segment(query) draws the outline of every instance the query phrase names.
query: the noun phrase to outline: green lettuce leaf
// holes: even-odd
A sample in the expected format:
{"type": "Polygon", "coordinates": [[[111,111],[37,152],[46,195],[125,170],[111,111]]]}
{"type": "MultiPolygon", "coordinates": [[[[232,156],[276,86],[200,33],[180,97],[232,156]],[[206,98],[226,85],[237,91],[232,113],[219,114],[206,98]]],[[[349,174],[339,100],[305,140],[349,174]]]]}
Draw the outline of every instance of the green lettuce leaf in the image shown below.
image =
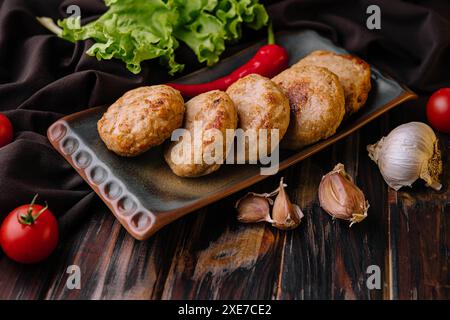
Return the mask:
{"type": "Polygon", "coordinates": [[[257,0],[195,0],[191,1],[181,0],[173,0],[173,4],[176,6],[180,13],[180,22],[174,31],[175,37],[184,42],[194,51],[197,57],[200,62],[206,62],[209,66],[218,62],[220,56],[225,49],[225,41],[237,41],[242,36],[241,26],[244,21],[251,27],[257,30],[268,23],[269,17],[263,5],[259,4],[257,0]]]}
{"type": "Polygon", "coordinates": [[[206,62],[208,66],[217,63],[220,55],[225,49],[225,43],[226,33],[222,22],[210,12],[217,6],[218,0],[195,0],[191,1],[179,0],[172,1],[180,13],[180,23],[175,27],[174,32],[175,37],[189,46],[194,52],[200,62],[206,62]]]}
{"type": "Polygon", "coordinates": [[[76,29],[77,22],[73,17],[57,22],[62,29],[62,37],[71,41],[84,40],[90,38],[97,42],[86,51],[88,55],[95,56],[98,60],[105,59],[117,58],[124,61],[130,71],[136,74],[141,71],[140,63],[145,60],[159,57],[169,68],[169,73],[173,74],[182,70],[183,66],[176,62],[174,51],[178,46],[178,42],[172,35],[174,26],[178,19],[178,13],[160,0],[108,0],[104,2],[109,6],[109,10],[97,20],[76,29]]]}
{"type": "Polygon", "coordinates": [[[96,20],[80,27],[80,18],[68,18],[57,22],[61,29],[60,37],[73,42],[92,38],[95,42],[86,53],[100,60],[105,59],[118,58],[125,62],[128,69],[137,75],[141,70],[140,63],[145,60],[159,58],[169,69],[169,73],[173,74],[182,70],[183,66],[175,61],[175,50],[179,45],[178,40],[183,41],[193,50],[200,62],[206,62],[209,66],[217,63],[227,41],[237,41],[242,35],[241,27],[244,22],[252,28],[258,29],[267,24],[269,18],[265,9],[257,0],[105,0],[105,4],[109,7],[108,11],[96,20]]]}
{"type": "Polygon", "coordinates": [[[220,19],[224,26],[227,36],[227,40],[236,40],[240,39],[242,33],[241,28],[243,22],[247,23],[252,28],[256,30],[268,24],[269,17],[263,5],[259,4],[257,0],[220,0],[215,10],[215,15],[220,19]]]}

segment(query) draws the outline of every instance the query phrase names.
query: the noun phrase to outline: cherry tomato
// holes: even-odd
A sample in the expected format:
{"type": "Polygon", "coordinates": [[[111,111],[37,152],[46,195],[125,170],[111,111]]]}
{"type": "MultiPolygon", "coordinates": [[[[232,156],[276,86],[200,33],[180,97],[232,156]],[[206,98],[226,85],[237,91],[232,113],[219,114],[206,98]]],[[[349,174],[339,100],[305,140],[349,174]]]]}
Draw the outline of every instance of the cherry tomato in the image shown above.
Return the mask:
{"type": "Polygon", "coordinates": [[[10,121],[4,114],[0,113],[0,148],[12,142],[13,138],[13,127],[10,121]]]}
{"type": "Polygon", "coordinates": [[[426,111],[428,120],[432,127],[437,130],[446,133],[450,133],[450,88],[444,88],[437,91],[432,95],[428,101],[426,111]]]}
{"type": "Polygon", "coordinates": [[[59,236],[59,230],[57,221],[54,216],[48,208],[48,205],[44,206],[36,204],[37,194],[31,204],[22,205],[11,212],[9,214],[3,222],[0,228],[0,245],[7,256],[13,260],[18,262],[27,264],[39,262],[47,258],[53,252],[57,245],[59,236]]]}

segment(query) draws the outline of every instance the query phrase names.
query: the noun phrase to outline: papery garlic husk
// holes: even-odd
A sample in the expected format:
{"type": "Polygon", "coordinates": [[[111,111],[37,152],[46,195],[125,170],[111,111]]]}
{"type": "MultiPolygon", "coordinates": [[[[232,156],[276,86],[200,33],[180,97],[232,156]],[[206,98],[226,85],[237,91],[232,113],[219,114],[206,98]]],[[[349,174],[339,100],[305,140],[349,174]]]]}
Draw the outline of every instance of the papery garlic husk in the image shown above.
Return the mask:
{"type": "Polygon", "coordinates": [[[304,215],[300,208],[296,205],[291,203],[288,196],[285,191],[285,185],[282,178],[280,182],[279,192],[275,200],[274,205],[272,211],[272,226],[284,230],[288,230],[296,228],[300,223],[301,219],[304,215]]]}
{"type": "Polygon", "coordinates": [[[428,186],[436,190],[440,190],[442,186],[438,178],[442,172],[442,163],[438,140],[433,130],[426,124],[419,122],[411,122],[399,126],[390,132],[388,136],[384,137],[378,142],[367,147],[369,153],[369,157],[377,164],[384,179],[389,186],[395,190],[399,190],[402,186],[410,186],[419,178],[425,180],[428,186]]]}
{"type": "Polygon", "coordinates": [[[249,223],[266,222],[272,223],[272,220],[270,216],[270,205],[274,202],[269,198],[270,194],[265,194],[249,193],[243,197],[236,202],[235,207],[237,209],[238,213],[237,219],[241,222],[245,223],[249,223]]]}
{"type": "Polygon", "coordinates": [[[349,220],[351,226],[355,223],[359,223],[367,217],[367,213],[369,206],[364,194],[353,182],[353,180],[346,172],[343,164],[338,163],[331,172],[322,177],[318,192],[320,205],[326,212],[335,218],[349,220]]]}

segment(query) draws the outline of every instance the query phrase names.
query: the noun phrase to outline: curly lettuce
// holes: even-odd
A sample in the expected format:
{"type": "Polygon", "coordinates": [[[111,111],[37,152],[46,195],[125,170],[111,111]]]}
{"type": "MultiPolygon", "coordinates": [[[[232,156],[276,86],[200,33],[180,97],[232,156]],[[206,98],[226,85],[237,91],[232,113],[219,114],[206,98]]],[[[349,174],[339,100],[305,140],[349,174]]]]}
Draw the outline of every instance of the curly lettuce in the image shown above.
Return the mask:
{"type": "MultiPolygon", "coordinates": [[[[210,65],[217,63],[227,41],[237,41],[241,36],[243,23],[254,29],[259,29],[268,23],[268,15],[263,5],[256,0],[104,0],[109,9],[98,19],[83,26],[80,25],[80,17],[71,17],[57,21],[61,30],[57,30],[60,37],[73,42],[89,39],[93,39],[95,43],[88,49],[87,54],[95,57],[99,60],[116,58],[122,60],[130,71],[136,74],[141,71],[141,61],[158,58],[168,67],[171,75],[182,70],[183,66],[175,61],[175,51],[181,41],[192,49],[200,62],[210,65]]],[[[54,25],[51,30],[55,32],[54,25]]]]}
{"type": "Polygon", "coordinates": [[[225,44],[226,32],[222,22],[216,16],[211,13],[217,5],[218,0],[195,0],[191,1],[175,0],[172,2],[180,12],[180,23],[175,26],[174,32],[174,36],[192,49],[201,63],[205,62],[211,66],[219,60],[219,56],[225,49],[225,44]]]}
{"type": "Polygon", "coordinates": [[[227,40],[236,40],[240,39],[242,31],[241,30],[242,23],[245,22],[251,28],[257,30],[268,24],[269,17],[263,5],[256,0],[220,0],[215,10],[215,15],[220,19],[224,26],[227,36],[227,40]]]}
{"type": "Polygon", "coordinates": [[[243,22],[247,23],[252,29],[259,29],[268,23],[269,17],[263,5],[259,4],[257,0],[195,0],[191,1],[181,0],[172,0],[182,14],[180,16],[180,23],[175,27],[174,34],[178,39],[186,43],[195,53],[200,62],[206,62],[208,66],[212,65],[218,62],[220,56],[225,49],[225,41],[236,41],[241,38],[242,33],[241,28],[243,22]]]}

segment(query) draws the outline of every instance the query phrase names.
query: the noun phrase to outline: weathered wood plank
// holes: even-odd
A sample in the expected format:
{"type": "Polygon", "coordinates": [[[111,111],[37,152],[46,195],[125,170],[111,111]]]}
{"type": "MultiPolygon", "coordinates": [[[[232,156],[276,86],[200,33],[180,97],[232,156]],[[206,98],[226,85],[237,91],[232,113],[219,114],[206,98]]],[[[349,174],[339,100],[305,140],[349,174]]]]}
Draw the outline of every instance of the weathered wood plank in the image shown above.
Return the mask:
{"type": "Polygon", "coordinates": [[[61,262],[45,298],[50,299],[146,299],[157,297],[159,289],[157,283],[160,277],[165,278],[172,259],[172,253],[179,238],[184,236],[180,229],[187,221],[180,221],[164,229],[149,241],[141,242],[134,240],[121,226],[102,204],[102,208],[97,208],[100,218],[97,223],[91,222],[87,227],[73,238],[81,240],[73,245],[74,249],[68,252],[61,262]],[[77,264],[81,270],[81,290],[69,290],[66,286],[67,275],[65,271],[68,264],[77,264]]]}
{"type": "MultiPolygon", "coordinates": [[[[396,249],[393,253],[397,262],[395,273],[395,293],[394,298],[405,299],[450,299],[450,273],[449,269],[450,261],[450,192],[449,188],[450,180],[450,173],[447,168],[444,172],[442,179],[444,185],[442,190],[438,192],[425,187],[422,182],[415,183],[413,189],[405,189],[398,192],[390,189],[390,211],[392,226],[391,240],[396,249]]],[[[450,138],[440,135],[446,164],[448,164],[448,156],[450,152],[450,138]]]]}
{"type": "MultiPolygon", "coordinates": [[[[284,299],[382,299],[388,284],[383,278],[384,285],[382,290],[370,290],[366,287],[367,267],[376,264],[384,271],[385,266],[386,232],[385,188],[381,182],[378,174],[370,165],[364,149],[368,139],[358,133],[319,154],[303,162],[299,166],[292,168],[297,184],[291,185],[294,197],[304,210],[305,216],[304,224],[298,231],[286,234],[286,243],[280,289],[277,298],[284,299]],[[360,224],[349,228],[348,222],[334,220],[320,208],[317,196],[317,190],[322,176],[332,169],[339,162],[343,163],[348,171],[366,194],[371,206],[368,218],[360,224]]],[[[380,131],[380,120],[363,130],[361,134],[380,131]]]]}
{"type": "MultiPolygon", "coordinates": [[[[188,233],[188,237],[179,246],[173,260],[166,280],[161,298],[166,299],[256,299],[270,299],[273,295],[279,273],[283,241],[281,234],[262,224],[250,225],[239,224],[236,220],[236,213],[233,207],[235,202],[242,193],[241,193],[211,206],[199,216],[193,229],[188,233]]],[[[278,183],[278,177],[272,177],[251,189],[258,192],[269,191],[275,188],[278,183]]]]}
{"type": "MultiPolygon", "coordinates": [[[[424,186],[424,183],[420,181],[415,183],[412,188],[402,188],[398,193],[389,188],[389,196],[390,242],[392,266],[392,299],[450,299],[450,273],[449,269],[450,261],[450,223],[449,219],[450,209],[450,135],[438,134],[441,144],[444,168],[444,173],[442,177],[443,187],[441,191],[437,192],[424,186]]],[[[426,121],[425,113],[426,97],[416,101],[405,104],[392,112],[390,121],[391,129],[400,124],[412,121],[426,121]]]]}

